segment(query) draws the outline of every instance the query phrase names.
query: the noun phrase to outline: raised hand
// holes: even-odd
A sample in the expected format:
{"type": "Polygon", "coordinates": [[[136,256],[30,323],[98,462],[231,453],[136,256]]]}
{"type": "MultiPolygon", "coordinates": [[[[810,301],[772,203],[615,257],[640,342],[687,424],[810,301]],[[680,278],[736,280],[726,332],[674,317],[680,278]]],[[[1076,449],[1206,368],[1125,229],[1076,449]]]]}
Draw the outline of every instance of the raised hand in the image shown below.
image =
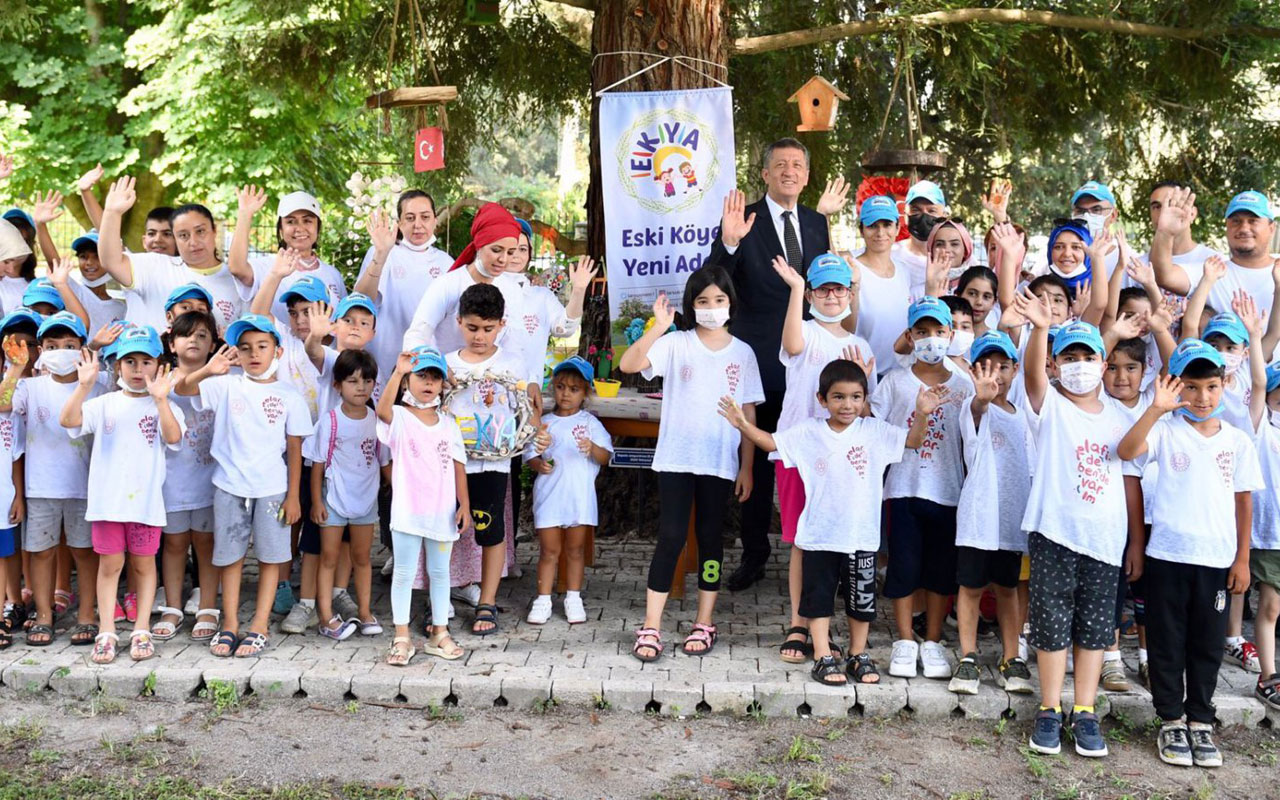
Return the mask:
{"type": "Polygon", "coordinates": [[[228,345],[224,345],[220,350],[213,355],[207,363],[206,367],[211,375],[225,375],[229,373],[232,367],[238,365],[238,351],[235,347],[228,345]]]}
{"type": "Polygon", "coordinates": [[[1239,289],[1232,297],[1231,308],[1240,318],[1252,340],[1263,335],[1263,321],[1258,311],[1256,302],[1248,292],[1239,289]]]}
{"type": "Polygon", "coordinates": [[[1151,406],[1164,413],[1187,407],[1189,403],[1181,400],[1180,396],[1183,386],[1181,379],[1176,376],[1168,375],[1161,375],[1154,384],[1154,395],[1152,399],[1151,406]]]}
{"type": "Polygon", "coordinates": [[[1139,258],[1131,256],[1124,266],[1126,275],[1138,285],[1146,288],[1156,284],[1154,272],[1150,265],[1142,262],[1139,258]]]}
{"type": "Polygon", "coordinates": [[[847,345],[842,350],[842,358],[853,363],[863,370],[864,374],[869,378],[876,374],[874,371],[876,362],[873,355],[869,360],[864,360],[858,348],[852,345],[847,345]]]}
{"type": "Polygon", "coordinates": [[[787,286],[793,290],[804,288],[805,280],[780,254],[771,261],[771,266],[787,286]]]}
{"type": "Polygon", "coordinates": [[[292,274],[298,269],[300,256],[299,252],[293,248],[281,248],[278,252],[273,262],[271,269],[271,274],[277,276],[282,279],[292,274]]]}
{"type": "Polygon", "coordinates": [[[653,303],[654,327],[664,334],[674,321],[674,312],[665,293],[660,293],[653,303]]]}
{"type": "Polygon", "coordinates": [[[393,371],[401,376],[407,375],[412,373],[412,369],[413,357],[412,353],[406,351],[399,354],[393,371]]]}
{"type": "Polygon", "coordinates": [[[985,210],[991,213],[997,225],[1002,224],[1007,224],[1008,216],[1007,210],[1009,198],[1013,188],[1011,180],[993,177],[988,194],[982,197],[982,204],[985,210]]]}
{"type": "Polygon", "coordinates": [[[1156,232],[1176,237],[1186,231],[1198,214],[1195,204],[1196,195],[1188,188],[1181,188],[1175,187],[1161,209],[1156,221],[1156,232]]]}
{"type": "Polygon", "coordinates": [[[731,396],[725,395],[720,400],[718,406],[718,413],[728,421],[730,425],[739,430],[744,430],[747,424],[747,420],[744,411],[734,400],[731,396]]]}
{"type": "Polygon", "coordinates": [[[68,282],[73,266],[71,259],[58,258],[52,261],[49,268],[49,275],[50,283],[56,287],[66,286],[68,282]]]}
{"type": "Polygon", "coordinates": [[[103,204],[103,212],[110,212],[122,215],[130,210],[137,200],[136,189],[136,179],[129,176],[123,176],[114,181],[105,198],[103,204]]]}
{"type": "Polygon", "coordinates": [[[1113,244],[1117,243],[1116,235],[1112,233],[1109,229],[1104,229],[1093,241],[1087,248],[1087,252],[1092,262],[1103,259],[1113,244]]]}
{"type": "Polygon", "coordinates": [[[30,355],[26,341],[19,339],[11,334],[4,337],[2,345],[5,358],[13,365],[20,367],[24,366],[30,361],[30,355]]]}
{"type": "Polygon", "coordinates": [[[1079,285],[1076,292],[1076,296],[1071,305],[1071,312],[1074,317],[1080,318],[1090,305],[1091,295],[1091,281],[1086,280],[1079,285]]]}
{"type": "Polygon", "coordinates": [[[833,180],[828,181],[825,188],[818,201],[816,209],[821,215],[828,216],[840,212],[847,203],[849,191],[853,186],[842,177],[838,176],[833,180]]]}
{"type": "Polygon", "coordinates": [[[32,212],[33,219],[37,225],[46,225],[61,216],[64,211],[61,207],[63,202],[63,195],[55,190],[50,190],[42,195],[37,192],[36,199],[32,212]]]}
{"type": "Polygon", "coordinates": [[[945,386],[938,385],[930,387],[922,387],[917,396],[915,404],[916,413],[924,415],[932,415],[947,399],[950,392],[945,386]]]}
{"type": "Polygon", "coordinates": [[[332,307],[325,301],[316,301],[311,304],[309,320],[309,326],[310,335],[318,340],[322,340],[330,334],[335,326],[335,322],[331,319],[332,307]]]}
{"type": "Polygon", "coordinates": [[[125,328],[124,324],[119,322],[113,322],[104,326],[97,331],[90,342],[90,347],[96,350],[100,350],[116,341],[120,335],[124,332],[125,328]]]}
{"type": "Polygon", "coordinates": [[[755,212],[744,217],[746,204],[745,195],[739,190],[733,189],[724,200],[721,227],[721,239],[723,244],[730,247],[736,247],[751,229],[756,218],[755,212]]]}
{"type": "Polygon", "coordinates": [[[990,361],[979,361],[971,366],[971,376],[974,382],[975,394],[975,399],[984,403],[989,403],[995,399],[999,392],[996,369],[991,365],[990,361]]]}
{"type": "Polygon", "coordinates": [[[1215,254],[1206,259],[1203,266],[1203,273],[1202,280],[1208,281],[1211,284],[1224,277],[1227,271],[1227,266],[1224,260],[1220,256],[1215,254]]]}
{"type": "Polygon", "coordinates": [[[1111,330],[1115,332],[1119,340],[1125,340],[1139,337],[1141,329],[1141,318],[1137,313],[1128,312],[1120,315],[1111,326],[1111,330]]]}
{"type": "Polygon", "coordinates": [[[569,268],[569,279],[572,292],[584,293],[597,273],[598,270],[593,259],[589,256],[583,255],[569,268]]]}
{"type": "Polygon", "coordinates": [[[106,172],[100,162],[86,172],[77,180],[77,190],[82,193],[91,191],[102,178],[106,172]]]}
{"type": "Polygon", "coordinates": [[[180,371],[171,371],[167,364],[160,365],[155,378],[145,377],[145,383],[147,392],[157,403],[168,398],[179,380],[184,376],[180,371]]]}
{"type": "Polygon", "coordinates": [[[1152,310],[1148,319],[1149,327],[1153,330],[1170,331],[1176,322],[1180,321],[1185,305],[1185,298],[1170,297],[1164,299],[1160,306],[1152,310]]]}
{"type": "Polygon", "coordinates": [[[1029,321],[1036,327],[1048,327],[1051,323],[1051,315],[1047,300],[1036,296],[1025,287],[1014,296],[1014,307],[1018,314],[1029,321]]]}
{"type": "Polygon", "coordinates": [[[250,219],[265,207],[267,200],[267,195],[265,190],[255,185],[246,185],[241,187],[237,193],[239,215],[250,219]]]}
{"type": "Polygon", "coordinates": [[[99,364],[96,354],[86,347],[81,349],[81,359],[77,366],[77,378],[80,385],[85,387],[92,386],[96,380],[99,373],[99,364]]]}
{"type": "Polygon", "coordinates": [[[396,229],[392,224],[389,216],[381,209],[374,209],[371,213],[366,225],[367,232],[376,251],[382,253],[388,252],[396,243],[396,229]]]}

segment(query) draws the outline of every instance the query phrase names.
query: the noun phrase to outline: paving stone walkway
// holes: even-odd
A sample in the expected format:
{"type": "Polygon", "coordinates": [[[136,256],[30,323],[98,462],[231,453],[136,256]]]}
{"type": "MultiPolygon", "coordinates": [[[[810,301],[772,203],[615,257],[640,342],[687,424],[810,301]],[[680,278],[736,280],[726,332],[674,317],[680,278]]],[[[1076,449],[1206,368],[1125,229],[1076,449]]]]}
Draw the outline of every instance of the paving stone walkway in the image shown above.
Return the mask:
{"type": "MultiPolygon", "coordinates": [[[[599,539],[595,566],[588,569],[584,597],[590,619],[585,625],[567,625],[557,597],[555,616],[542,627],[523,622],[535,589],[536,544],[522,543],[518,551],[524,577],[504,579],[498,598],[503,610],[500,633],[483,639],[469,634],[471,611],[460,604],[452,627],[467,656],[453,663],[418,655],[408,668],[391,668],[382,662],[391,637],[388,580],[374,575],[375,612],[388,629],[382,636],[333,642],[315,634],[285,635],[274,630],[270,648],[257,659],[221,659],[189,639],[190,618],[174,640],[157,644],[157,657],[141,664],[129,661],[126,648],[114,664],[99,667],[89,662],[89,647],[71,647],[66,629],[75,621],[71,614],[57,620],[58,636],[51,647],[30,648],[19,635],[11,649],[0,653],[0,679],[9,690],[86,697],[98,693],[129,699],[145,693],[176,701],[189,700],[215,681],[231,682],[241,695],[305,697],[327,704],[355,700],[428,706],[536,708],[552,702],[567,707],[597,707],[680,716],[702,713],[835,716],[888,716],[904,711],[922,718],[950,716],[991,719],[1010,714],[1029,720],[1037,705],[1036,695],[1011,695],[996,686],[993,676],[998,647],[995,637],[982,638],[984,678],[979,695],[959,697],[947,691],[945,680],[891,678],[886,674],[892,637],[882,601],[881,620],[872,627],[871,650],[884,675],[878,686],[823,687],[810,679],[806,665],[786,665],[777,658],[787,614],[785,553],[776,550],[765,580],[743,593],[722,592],[715,617],[722,633],[713,653],[702,658],[680,655],[678,645],[693,618],[695,599],[670,601],[665,622],[666,653],[655,663],[641,664],[630,655],[633,633],[643,620],[646,573],[652,545],[640,540],[599,539]]],[[[1216,702],[1222,724],[1256,726],[1268,715],[1251,694],[1255,677],[1234,666],[1223,665],[1216,702]]],[[[1148,692],[1136,682],[1136,645],[1127,642],[1123,652],[1135,689],[1100,699],[1098,711],[1140,725],[1154,717],[1148,692]]],[[[253,568],[248,569],[241,619],[250,618],[253,568]]],[[[425,592],[414,592],[419,615],[426,601],[425,592]]],[[[696,597],[696,581],[690,575],[687,589],[696,597]]],[[[381,564],[387,553],[375,552],[374,565],[381,564]]]]}

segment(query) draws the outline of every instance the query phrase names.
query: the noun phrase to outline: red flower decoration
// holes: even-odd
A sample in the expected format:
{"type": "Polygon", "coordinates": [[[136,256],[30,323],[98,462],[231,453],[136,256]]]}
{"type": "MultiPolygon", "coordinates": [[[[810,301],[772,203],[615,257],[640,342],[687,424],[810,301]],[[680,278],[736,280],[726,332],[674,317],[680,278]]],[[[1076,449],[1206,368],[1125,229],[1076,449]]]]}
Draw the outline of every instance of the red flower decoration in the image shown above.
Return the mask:
{"type": "Polygon", "coordinates": [[[909,179],[905,177],[871,176],[865,176],[858,187],[855,200],[855,207],[860,208],[862,203],[869,197],[880,195],[887,195],[896,198],[899,204],[900,220],[900,225],[896,240],[901,241],[909,236],[906,225],[905,197],[910,185],[909,179]]]}

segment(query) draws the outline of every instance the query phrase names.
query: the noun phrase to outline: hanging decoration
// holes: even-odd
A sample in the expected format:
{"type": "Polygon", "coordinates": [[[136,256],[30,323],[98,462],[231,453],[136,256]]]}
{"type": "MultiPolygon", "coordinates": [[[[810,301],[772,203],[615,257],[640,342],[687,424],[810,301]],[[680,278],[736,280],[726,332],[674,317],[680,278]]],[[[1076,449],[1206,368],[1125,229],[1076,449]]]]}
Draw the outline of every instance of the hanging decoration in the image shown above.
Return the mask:
{"type": "Polygon", "coordinates": [[[919,180],[921,174],[944,170],[947,166],[947,155],[937,151],[918,149],[923,139],[920,105],[915,83],[910,53],[904,40],[900,40],[897,61],[890,94],[874,148],[865,153],[862,160],[863,171],[870,173],[883,173],[906,172],[909,184],[919,180]],[[898,97],[900,84],[903,84],[903,99],[906,115],[906,147],[893,149],[881,148],[895,101],[898,97]]]}
{"type": "Polygon", "coordinates": [[[434,126],[418,130],[415,141],[414,166],[415,172],[420,172],[436,170],[444,167],[444,152],[443,129],[434,126]]]}
{"type": "Polygon", "coordinates": [[[823,77],[815,75],[787,99],[789,103],[797,103],[801,121],[796,130],[800,132],[829,131],[833,128],[837,114],[839,101],[851,99],[823,77]]]}

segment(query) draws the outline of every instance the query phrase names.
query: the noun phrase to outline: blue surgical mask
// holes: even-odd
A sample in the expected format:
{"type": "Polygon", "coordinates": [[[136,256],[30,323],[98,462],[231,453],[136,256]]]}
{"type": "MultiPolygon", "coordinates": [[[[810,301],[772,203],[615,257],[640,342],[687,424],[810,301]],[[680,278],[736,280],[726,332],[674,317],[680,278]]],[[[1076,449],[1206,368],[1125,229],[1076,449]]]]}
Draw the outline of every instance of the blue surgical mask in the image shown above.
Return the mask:
{"type": "Polygon", "coordinates": [[[1194,414],[1187,408],[1179,408],[1176,412],[1194,422],[1204,422],[1221,416],[1225,411],[1225,403],[1221,401],[1217,407],[1208,415],[1204,417],[1199,417],[1194,414]]]}

